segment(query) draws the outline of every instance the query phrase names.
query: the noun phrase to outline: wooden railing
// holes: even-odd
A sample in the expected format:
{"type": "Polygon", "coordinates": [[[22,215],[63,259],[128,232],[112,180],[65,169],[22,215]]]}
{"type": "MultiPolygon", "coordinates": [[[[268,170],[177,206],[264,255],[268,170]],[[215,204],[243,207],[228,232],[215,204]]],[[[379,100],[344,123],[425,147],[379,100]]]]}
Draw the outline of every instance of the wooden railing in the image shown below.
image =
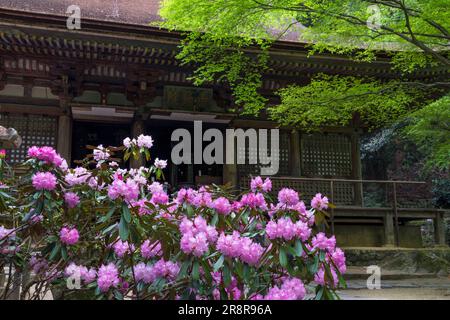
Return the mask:
{"type": "MultiPolygon", "coordinates": [[[[343,179],[314,178],[294,177],[270,177],[273,186],[272,193],[275,196],[281,188],[291,188],[299,192],[306,205],[309,205],[308,201],[317,193],[321,193],[329,198],[329,201],[335,205],[337,209],[331,208],[330,212],[331,232],[334,233],[335,215],[335,210],[340,212],[351,211],[353,216],[357,216],[364,217],[369,211],[372,215],[388,215],[393,217],[394,237],[397,247],[399,244],[399,212],[403,217],[416,218],[420,218],[424,216],[416,214],[421,211],[432,212],[432,216],[439,230],[442,224],[441,215],[443,211],[433,207],[431,200],[432,196],[426,182],[420,181],[367,180],[343,179]]],[[[242,177],[240,181],[240,186],[244,188],[249,185],[251,177],[242,177]]],[[[387,218],[384,218],[386,226],[386,222],[387,218]]]]}

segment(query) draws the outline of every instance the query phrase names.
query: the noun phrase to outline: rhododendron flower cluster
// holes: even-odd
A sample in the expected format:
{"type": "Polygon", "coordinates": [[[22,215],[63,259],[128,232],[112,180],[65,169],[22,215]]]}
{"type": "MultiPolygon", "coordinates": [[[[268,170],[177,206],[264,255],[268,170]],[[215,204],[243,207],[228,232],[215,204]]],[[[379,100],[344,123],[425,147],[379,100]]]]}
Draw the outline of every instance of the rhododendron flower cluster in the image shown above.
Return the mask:
{"type": "Polygon", "coordinates": [[[160,256],[162,253],[161,245],[159,241],[155,242],[151,242],[150,240],[145,240],[141,246],[140,248],[142,257],[146,259],[149,259],[158,256],[160,256]]]}
{"type": "Polygon", "coordinates": [[[0,253],[5,255],[10,254],[16,253],[16,252],[20,251],[20,248],[15,245],[16,232],[12,229],[8,229],[3,226],[0,226],[0,253]]]}
{"type": "Polygon", "coordinates": [[[118,197],[122,197],[129,202],[137,199],[139,195],[139,185],[133,180],[129,179],[125,182],[120,179],[115,179],[112,183],[108,188],[108,196],[113,200],[117,199],[118,197]]]}
{"type": "Polygon", "coordinates": [[[98,162],[108,160],[110,157],[111,156],[107,148],[104,148],[103,145],[99,145],[93,152],[93,158],[98,162]]]}
{"type": "Polygon", "coordinates": [[[228,199],[224,197],[220,197],[213,201],[212,206],[217,212],[221,214],[226,215],[230,213],[232,209],[231,205],[228,199]]]}
{"type": "Polygon", "coordinates": [[[263,194],[259,193],[253,194],[255,193],[250,193],[243,195],[241,200],[240,203],[241,206],[247,206],[250,208],[254,209],[267,210],[267,204],[263,194]]]}
{"type": "Polygon", "coordinates": [[[231,235],[226,235],[222,232],[218,239],[216,247],[223,255],[233,258],[238,258],[244,262],[253,265],[257,263],[261,257],[265,250],[261,245],[253,241],[249,238],[243,237],[236,231],[231,235]]]}
{"type": "Polygon", "coordinates": [[[93,282],[97,277],[97,273],[95,269],[93,268],[88,269],[87,267],[81,265],[79,266],[74,263],[70,263],[66,268],[65,271],[65,276],[68,277],[80,277],[80,280],[82,280],[87,284],[93,282]]]}
{"type": "Polygon", "coordinates": [[[336,245],[336,240],[334,236],[333,236],[329,238],[322,232],[321,232],[317,234],[317,235],[313,237],[312,242],[313,247],[319,249],[323,250],[332,251],[335,249],[336,245]]]}
{"type": "Polygon", "coordinates": [[[28,149],[28,157],[36,159],[40,161],[42,161],[49,165],[54,165],[55,167],[59,167],[63,170],[67,169],[67,164],[66,160],[61,157],[53,148],[45,146],[43,147],[39,147],[33,146],[28,149]]]}
{"type": "Polygon", "coordinates": [[[74,186],[86,183],[86,182],[91,176],[87,169],[82,167],[78,167],[72,170],[71,170],[66,174],[64,178],[66,182],[69,186],[74,186]]]}
{"type": "Polygon", "coordinates": [[[38,274],[47,271],[48,267],[48,261],[42,258],[35,255],[33,255],[30,260],[29,263],[29,265],[32,269],[35,274],[38,274]]]}
{"type": "Polygon", "coordinates": [[[125,255],[126,254],[130,253],[130,251],[134,251],[134,245],[129,244],[127,241],[122,241],[119,239],[114,243],[113,248],[113,249],[115,253],[119,258],[123,258],[125,255]]]}
{"type": "Polygon", "coordinates": [[[167,166],[167,160],[161,160],[158,158],[156,158],[154,163],[155,167],[161,169],[165,169],[167,166]]]}
{"type": "Polygon", "coordinates": [[[46,190],[51,191],[55,189],[57,183],[57,179],[55,175],[49,172],[39,172],[32,176],[32,183],[35,189],[38,190],[46,190]]]}
{"type": "Polygon", "coordinates": [[[215,228],[211,226],[209,226],[204,218],[199,216],[192,221],[186,218],[184,218],[180,224],[179,228],[182,234],[180,245],[182,251],[187,254],[192,254],[198,257],[204,255],[208,250],[210,243],[214,243],[217,239],[218,234],[215,228]]]}
{"type": "Polygon", "coordinates": [[[134,267],[134,273],[137,281],[143,281],[148,284],[150,284],[159,278],[164,278],[171,281],[175,280],[179,272],[180,268],[178,264],[170,261],[165,261],[164,259],[160,259],[153,265],[147,265],[144,263],[140,263],[134,267]]]}
{"type": "Polygon", "coordinates": [[[76,193],[72,192],[69,192],[65,194],[64,197],[66,203],[69,208],[74,208],[79,204],[80,200],[80,199],[76,193]]]}
{"type": "Polygon", "coordinates": [[[77,229],[75,228],[63,227],[60,231],[60,238],[61,242],[67,245],[73,245],[77,243],[79,239],[79,233],[77,229]]]}
{"type": "Polygon", "coordinates": [[[107,291],[112,287],[116,287],[118,286],[120,281],[119,278],[119,273],[117,267],[112,263],[107,264],[109,265],[102,265],[99,269],[97,275],[98,275],[97,282],[99,288],[102,292],[106,292],[107,291]]]}
{"type": "Polygon", "coordinates": [[[300,200],[299,201],[299,197],[298,192],[292,189],[288,188],[284,188],[279,191],[278,196],[278,200],[280,204],[288,206],[294,206],[298,204],[300,200]]]}
{"type": "Polygon", "coordinates": [[[306,294],[306,290],[303,283],[300,279],[297,278],[285,279],[280,287],[276,286],[270,288],[266,296],[259,295],[254,298],[254,300],[302,300],[306,294]]]}
{"type": "Polygon", "coordinates": [[[328,204],[329,202],[327,197],[321,195],[323,194],[319,193],[314,196],[314,197],[311,201],[311,207],[318,210],[325,210],[328,208],[328,204]]]}
{"type": "Polygon", "coordinates": [[[133,139],[127,138],[123,140],[123,143],[125,147],[130,148],[134,146],[138,146],[140,148],[146,148],[150,149],[153,145],[153,140],[151,136],[140,134],[137,139],[133,139]]]}
{"type": "Polygon", "coordinates": [[[336,237],[325,233],[320,223],[328,217],[324,211],[332,206],[325,195],[318,194],[312,199],[300,199],[301,190],[286,188],[274,190],[270,178],[253,177],[248,190],[238,191],[216,185],[174,190],[166,183],[161,170],[167,167],[167,161],[157,158],[151,161],[149,148],[153,147],[153,137],[142,135],[136,138],[123,140],[124,146],[106,148],[99,144],[75,169],[67,169],[66,162],[50,147],[33,147],[28,150],[27,174],[20,180],[8,179],[0,194],[2,210],[23,222],[17,227],[0,227],[0,266],[13,266],[12,270],[30,272],[30,283],[21,285],[25,295],[42,298],[51,290],[57,300],[59,291],[65,296],[95,299],[268,299],[302,299],[315,293],[322,298],[334,297],[342,281],[342,275],[346,270],[345,254],[336,244],[336,237]],[[125,169],[131,157],[136,159],[145,154],[147,167],[125,169]],[[116,150],[124,150],[123,161],[111,158],[116,150]],[[81,290],[71,288],[67,282],[80,279],[81,290]]]}
{"type": "Polygon", "coordinates": [[[294,238],[298,238],[302,240],[302,241],[306,241],[310,236],[312,231],[305,222],[299,221],[294,224],[290,218],[281,218],[277,221],[269,221],[266,227],[266,233],[270,240],[271,239],[281,238],[288,241],[294,238]]]}
{"type": "Polygon", "coordinates": [[[255,177],[255,178],[251,180],[251,188],[252,192],[258,192],[256,191],[266,192],[270,192],[272,189],[272,183],[270,179],[268,178],[267,178],[263,181],[264,180],[260,177],[255,177]]]}

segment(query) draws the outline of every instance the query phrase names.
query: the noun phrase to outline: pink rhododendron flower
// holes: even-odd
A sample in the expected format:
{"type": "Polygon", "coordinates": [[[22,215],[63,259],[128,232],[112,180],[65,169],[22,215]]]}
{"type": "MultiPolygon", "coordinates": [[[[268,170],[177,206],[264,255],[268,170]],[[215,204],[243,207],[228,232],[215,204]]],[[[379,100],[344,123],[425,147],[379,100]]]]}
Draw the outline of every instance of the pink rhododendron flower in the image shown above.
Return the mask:
{"type": "MultiPolygon", "coordinates": [[[[277,287],[277,286],[270,288],[267,294],[263,299],[266,300],[302,300],[306,294],[306,290],[303,283],[300,279],[296,278],[290,278],[292,279],[287,279],[282,283],[281,287],[277,287]]],[[[261,298],[261,296],[258,297],[261,298]]]]}
{"type": "Polygon", "coordinates": [[[45,147],[39,147],[33,146],[28,149],[28,157],[37,159],[38,160],[42,161],[49,165],[53,165],[57,167],[63,166],[64,168],[64,159],[51,147],[43,146],[45,147]]]}
{"type": "Polygon", "coordinates": [[[157,192],[152,195],[151,202],[155,204],[163,204],[163,205],[167,204],[169,199],[168,195],[164,192],[157,192]]]}
{"type": "Polygon", "coordinates": [[[284,188],[279,191],[278,196],[278,200],[280,204],[288,206],[296,206],[299,201],[299,197],[298,193],[294,190],[289,188],[284,188]]]}
{"type": "Polygon", "coordinates": [[[263,195],[260,193],[255,193],[257,194],[252,193],[248,193],[248,194],[243,195],[240,202],[241,206],[247,206],[253,209],[256,209],[267,210],[267,204],[265,200],[263,195]]]}
{"type": "Polygon", "coordinates": [[[270,192],[272,188],[272,183],[270,179],[268,178],[265,179],[263,183],[262,177],[257,177],[251,180],[251,188],[252,192],[262,191],[263,192],[270,192]]]}
{"type": "Polygon", "coordinates": [[[98,162],[100,161],[104,161],[110,158],[110,154],[107,148],[104,148],[103,145],[99,145],[93,152],[93,156],[94,160],[98,162]]]}
{"type": "MultiPolygon", "coordinates": [[[[342,274],[346,272],[346,260],[344,252],[340,248],[336,248],[334,252],[331,255],[331,260],[333,261],[337,268],[340,273],[342,274]]],[[[327,254],[327,260],[329,260],[328,257],[329,257],[327,254]]]]}
{"type": "Polygon", "coordinates": [[[328,208],[328,204],[329,202],[327,197],[322,197],[322,195],[323,194],[319,193],[315,195],[315,196],[311,201],[311,207],[318,210],[325,210],[328,208]]]}
{"type": "Polygon", "coordinates": [[[185,189],[183,188],[178,191],[176,201],[179,204],[181,204],[185,202],[191,204],[193,203],[196,193],[193,189],[189,188],[190,189],[185,189]]]}
{"type": "Polygon", "coordinates": [[[194,196],[192,200],[192,204],[198,208],[203,207],[211,207],[212,201],[212,195],[202,187],[203,188],[200,188],[198,192],[194,194],[194,196]]]}
{"type": "Polygon", "coordinates": [[[37,172],[39,173],[34,174],[32,178],[32,183],[35,189],[38,190],[46,190],[51,191],[55,189],[57,183],[57,179],[55,175],[49,172],[37,172]]]}
{"type": "Polygon", "coordinates": [[[151,243],[150,240],[145,240],[141,246],[140,248],[141,250],[141,254],[145,259],[149,259],[158,256],[162,255],[162,250],[161,245],[159,241],[151,243]]]}
{"type": "Polygon", "coordinates": [[[151,136],[143,135],[142,134],[138,136],[137,141],[137,145],[139,148],[143,148],[144,147],[150,149],[153,145],[153,140],[151,136]]]}
{"type": "Polygon", "coordinates": [[[122,197],[129,202],[133,200],[137,200],[139,193],[139,185],[134,181],[129,179],[125,182],[119,179],[115,179],[112,183],[108,188],[108,196],[113,200],[117,199],[118,197],[122,197]]]}
{"type": "Polygon", "coordinates": [[[67,245],[73,245],[77,243],[79,239],[79,234],[77,229],[75,228],[63,227],[60,232],[60,238],[61,242],[67,245]]]}
{"type": "Polygon", "coordinates": [[[240,235],[237,231],[234,231],[232,235],[226,235],[222,232],[217,241],[216,249],[226,256],[233,258],[238,258],[242,261],[251,265],[253,265],[257,263],[264,252],[264,248],[258,244],[252,241],[250,238],[242,237],[240,235]]]}
{"type": "Polygon", "coordinates": [[[314,282],[318,284],[319,285],[325,286],[327,285],[336,288],[338,284],[339,280],[336,272],[334,268],[330,268],[332,279],[327,278],[325,281],[325,272],[324,268],[322,268],[315,274],[314,278],[314,282]]]}
{"type": "Polygon", "coordinates": [[[335,249],[336,244],[336,240],[335,236],[333,236],[329,238],[326,237],[325,233],[321,232],[320,231],[312,240],[312,244],[314,249],[319,249],[323,250],[332,251],[335,249]]]}
{"type": "Polygon", "coordinates": [[[281,218],[276,221],[271,221],[267,223],[266,228],[266,233],[269,239],[281,238],[287,241],[291,240],[294,238],[298,238],[305,242],[309,238],[311,234],[311,230],[306,223],[299,221],[294,224],[290,218],[281,218]]]}
{"type": "Polygon", "coordinates": [[[227,215],[231,212],[231,205],[228,199],[224,197],[220,197],[213,201],[212,207],[220,214],[227,215]]]}
{"type": "Polygon", "coordinates": [[[155,193],[160,192],[164,192],[164,188],[162,184],[158,182],[153,182],[152,184],[148,185],[148,189],[152,194],[155,193]]]}
{"type": "Polygon", "coordinates": [[[39,257],[35,255],[33,255],[30,260],[29,263],[29,265],[32,269],[35,274],[38,274],[44,272],[48,269],[48,261],[41,257],[39,257]]]}
{"type": "Polygon", "coordinates": [[[113,249],[115,253],[119,258],[123,258],[124,256],[130,252],[130,247],[134,252],[134,245],[130,245],[127,241],[124,241],[124,242],[119,239],[113,245],[113,249]]]}
{"type": "Polygon", "coordinates": [[[79,185],[85,183],[91,175],[90,174],[86,168],[80,167],[74,168],[76,169],[71,170],[67,173],[65,177],[65,181],[71,186],[79,185]]]}
{"type": "Polygon", "coordinates": [[[170,261],[166,261],[162,259],[158,261],[152,266],[148,265],[142,262],[132,268],[134,272],[137,282],[142,281],[146,283],[146,284],[150,284],[159,278],[165,278],[168,280],[175,280],[179,272],[180,268],[178,264],[170,261]]]}
{"type": "Polygon", "coordinates": [[[206,220],[200,216],[198,216],[192,221],[186,218],[184,218],[180,224],[179,228],[182,234],[180,245],[182,251],[187,254],[193,254],[198,257],[201,256],[208,251],[209,245],[210,243],[214,243],[217,239],[218,234],[215,228],[212,226],[207,225],[206,220]]]}
{"type": "Polygon", "coordinates": [[[80,277],[80,280],[82,280],[87,284],[92,282],[96,279],[97,275],[96,269],[92,268],[88,269],[87,267],[81,265],[79,266],[72,262],[72,263],[67,266],[64,273],[66,277],[80,277]]]}
{"type": "Polygon", "coordinates": [[[107,264],[109,265],[103,265],[99,268],[98,273],[97,283],[99,288],[101,292],[106,292],[112,287],[117,287],[119,284],[118,268],[112,263],[107,264]]]}
{"type": "Polygon", "coordinates": [[[66,192],[64,196],[65,202],[69,208],[73,208],[77,206],[79,204],[80,200],[80,199],[77,194],[76,194],[72,192],[68,192],[67,194],[66,192]]]}
{"type": "Polygon", "coordinates": [[[167,160],[161,160],[158,158],[156,158],[154,164],[155,167],[161,169],[165,169],[167,166],[167,160]]]}

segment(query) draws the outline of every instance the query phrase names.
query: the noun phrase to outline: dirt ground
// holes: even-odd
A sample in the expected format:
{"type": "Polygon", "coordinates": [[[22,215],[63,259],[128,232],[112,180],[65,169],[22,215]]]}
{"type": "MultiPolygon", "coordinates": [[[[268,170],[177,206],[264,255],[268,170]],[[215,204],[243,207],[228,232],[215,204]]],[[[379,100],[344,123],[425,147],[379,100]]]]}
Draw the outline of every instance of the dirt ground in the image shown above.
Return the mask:
{"type": "Polygon", "coordinates": [[[400,288],[395,289],[366,290],[345,290],[341,292],[341,298],[344,300],[450,300],[450,290],[446,289],[420,289],[400,288]]]}
{"type": "Polygon", "coordinates": [[[341,298],[345,300],[450,300],[450,278],[442,277],[443,278],[425,279],[416,279],[400,280],[382,281],[380,290],[368,290],[366,284],[363,280],[352,280],[347,282],[348,289],[340,291],[341,298]]]}

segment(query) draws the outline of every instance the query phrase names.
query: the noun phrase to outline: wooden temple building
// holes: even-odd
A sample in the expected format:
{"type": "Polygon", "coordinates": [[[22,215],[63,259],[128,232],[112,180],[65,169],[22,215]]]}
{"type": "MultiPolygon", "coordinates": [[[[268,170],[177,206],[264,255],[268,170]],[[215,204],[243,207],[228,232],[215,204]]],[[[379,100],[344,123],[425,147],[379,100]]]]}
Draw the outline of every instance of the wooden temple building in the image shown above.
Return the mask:
{"type": "MultiPolygon", "coordinates": [[[[13,164],[24,160],[27,148],[33,145],[51,145],[71,163],[84,157],[86,145],[120,145],[123,138],[143,133],[152,135],[156,142],[153,154],[162,159],[170,159],[171,133],[176,128],[192,129],[194,120],[203,120],[203,127],[220,128],[276,128],[277,124],[267,120],[243,118],[229,110],[234,106],[230,90],[219,83],[197,88],[187,79],[193,70],[183,65],[175,58],[181,35],[149,26],[149,22],[157,20],[158,1],[147,0],[125,1],[78,1],[82,13],[81,30],[69,30],[66,25],[67,17],[66,10],[72,1],[64,0],[25,1],[21,0],[0,0],[0,126],[16,128],[23,140],[22,147],[8,151],[8,160],[13,164]]],[[[351,127],[324,128],[323,132],[311,134],[291,128],[280,128],[280,170],[274,178],[275,193],[282,185],[296,188],[306,200],[316,192],[325,193],[338,207],[332,211],[331,226],[345,245],[358,246],[379,246],[386,245],[419,246],[420,229],[408,226],[408,221],[419,219],[434,219],[436,230],[436,244],[444,244],[443,211],[423,208],[402,202],[397,193],[401,182],[362,181],[359,141],[359,136],[363,130],[356,120],[351,127]],[[385,186],[387,204],[378,208],[367,208],[364,204],[364,184],[377,183],[385,186]]],[[[306,83],[316,73],[371,76],[386,80],[399,76],[391,70],[388,58],[381,57],[372,63],[357,63],[341,56],[319,55],[308,58],[304,44],[287,39],[277,43],[271,50],[270,70],[264,76],[263,94],[273,103],[277,102],[274,91],[287,85],[306,83]]],[[[236,186],[246,184],[251,176],[260,173],[257,165],[170,165],[166,174],[169,184],[174,186],[214,183],[231,183],[236,186]]],[[[425,80],[448,77],[445,70],[428,70],[415,74],[416,79],[425,80]]],[[[246,152],[257,152],[251,145],[246,152]]]]}

